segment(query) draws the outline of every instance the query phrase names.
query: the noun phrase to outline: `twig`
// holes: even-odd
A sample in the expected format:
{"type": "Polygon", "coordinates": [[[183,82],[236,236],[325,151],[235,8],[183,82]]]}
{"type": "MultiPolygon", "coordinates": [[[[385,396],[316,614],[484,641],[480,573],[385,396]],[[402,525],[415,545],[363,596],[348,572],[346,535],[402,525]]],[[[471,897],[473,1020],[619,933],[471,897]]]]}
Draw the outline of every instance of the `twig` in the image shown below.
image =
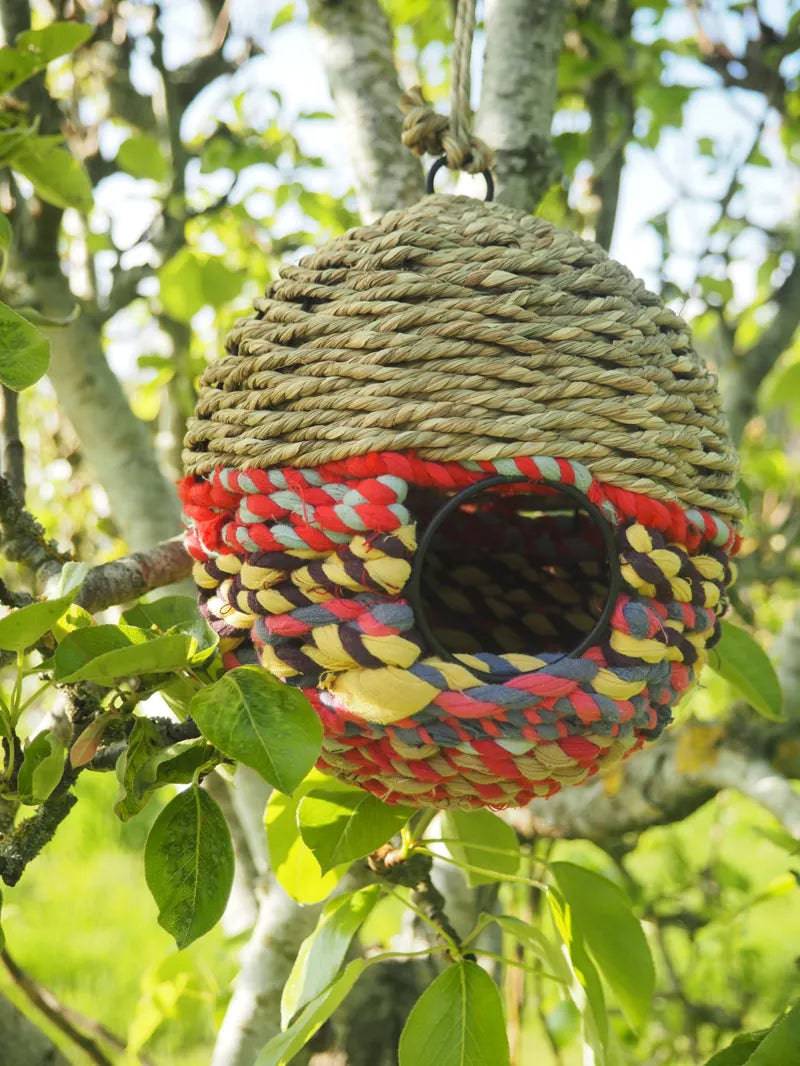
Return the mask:
{"type": "Polygon", "coordinates": [[[41,524],[27,511],[8,477],[0,476],[0,528],[2,532],[3,552],[10,561],[24,563],[38,579],[45,579],[57,573],[69,558],[67,554],[60,552],[55,543],[47,538],[41,524]]]}
{"type": "Polygon", "coordinates": [[[22,502],[25,497],[25,463],[24,448],[20,436],[19,414],[18,407],[18,394],[10,388],[3,386],[3,441],[4,445],[3,464],[3,469],[10,485],[22,502]]]}
{"type": "Polygon", "coordinates": [[[181,581],[190,575],[192,562],[183,545],[181,538],[172,538],[151,548],[96,567],[89,571],[77,600],[78,604],[93,613],[137,598],[148,592],[181,581]]]}
{"type": "Polygon", "coordinates": [[[101,1066],[113,1066],[112,1060],[108,1058],[93,1038],[83,1030],[88,1030],[96,1037],[105,1041],[117,1050],[125,1051],[126,1043],[100,1023],[65,1005],[49,990],[41,985],[21,968],[11,956],[5,947],[0,956],[13,982],[24,994],[31,1003],[37,1008],[62,1032],[88,1056],[91,1061],[101,1066]]]}
{"type": "Polygon", "coordinates": [[[461,950],[461,937],[454,928],[445,911],[445,899],[431,881],[432,859],[430,855],[417,851],[406,854],[403,849],[394,848],[390,843],[370,855],[367,860],[369,868],[376,876],[390,883],[412,888],[411,907],[429,925],[436,931],[438,937],[450,953],[457,957],[461,950]]]}
{"type": "MultiPolygon", "coordinates": [[[[169,747],[182,741],[199,738],[201,734],[193,720],[187,719],[181,722],[175,722],[165,718],[148,718],[148,722],[158,728],[160,734],[159,741],[161,747],[169,747]]],[[[90,761],[87,768],[93,771],[109,771],[114,769],[120,756],[127,749],[127,739],[115,741],[102,748],[90,761]]],[[[137,719],[131,717],[126,724],[126,734],[131,731],[137,719]]]]}
{"type": "MultiPolygon", "coordinates": [[[[78,799],[70,791],[83,767],[73,767],[67,760],[61,779],[49,797],[42,803],[34,814],[0,837],[0,878],[11,887],[18,882],[28,864],[53,837],[58,827],[67,816],[78,799]]],[[[74,740],[100,712],[99,702],[82,686],[72,686],[67,690],[71,707],[72,735],[74,740]]]]}

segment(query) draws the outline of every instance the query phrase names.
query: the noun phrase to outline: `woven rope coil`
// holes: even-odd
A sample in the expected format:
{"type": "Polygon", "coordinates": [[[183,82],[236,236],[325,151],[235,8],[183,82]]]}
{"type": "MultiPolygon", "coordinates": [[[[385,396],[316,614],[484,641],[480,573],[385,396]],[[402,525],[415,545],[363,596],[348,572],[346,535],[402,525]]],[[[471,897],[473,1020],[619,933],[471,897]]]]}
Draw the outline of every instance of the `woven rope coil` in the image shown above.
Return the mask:
{"type": "Polygon", "coordinates": [[[601,482],[690,509],[700,508],[730,519],[740,516],[735,456],[720,409],[716,380],[695,354],[686,324],[597,246],[514,209],[461,197],[431,196],[410,208],[391,212],[373,225],[354,229],[293,266],[286,266],[253,317],[239,323],[228,340],[228,354],[204,372],[196,413],[187,432],[184,460],[188,474],[206,474],[217,468],[309,467],[375,452],[412,450],[426,460],[495,460],[527,454],[555,455],[584,464],[601,482]]]}
{"type": "Polygon", "coordinates": [[[597,246],[507,207],[456,197],[432,196],[346,234],[282,272],[252,317],[235,325],[224,357],[206,370],[185,443],[186,476],[181,489],[202,609],[222,638],[226,666],[256,663],[305,692],[325,727],[320,766],[390,801],[439,806],[515,805],[583,781],[659,735],[717,637],[738,538],[735,457],[722,415],[715,380],[694,351],[686,324],[597,246]],[[445,505],[450,523],[426,563],[426,614],[442,647],[434,653],[410,592],[419,538],[445,505]],[[489,502],[462,504],[455,494],[495,477],[489,502]],[[569,512],[577,493],[600,518],[600,528],[569,512]]]}

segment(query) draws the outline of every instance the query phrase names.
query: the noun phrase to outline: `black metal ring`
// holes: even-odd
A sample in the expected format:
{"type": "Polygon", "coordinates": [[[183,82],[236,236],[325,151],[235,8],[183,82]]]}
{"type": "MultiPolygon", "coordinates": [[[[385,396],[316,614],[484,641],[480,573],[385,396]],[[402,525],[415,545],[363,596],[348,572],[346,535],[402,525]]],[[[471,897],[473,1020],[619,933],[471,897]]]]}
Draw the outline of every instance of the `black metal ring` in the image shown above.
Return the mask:
{"type": "MultiPolygon", "coordinates": [[[[439,171],[448,164],[445,156],[441,156],[434,161],[428,173],[426,183],[426,193],[431,194],[435,192],[434,188],[435,178],[439,171]]],[[[489,202],[493,201],[494,195],[494,180],[491,171],[487,169],[481,173],[484,178],[486,183],[486,191],[485,202],[489,202]]]]}
{"type": "MultiPolygon", "coordinates": [[[[448,499],[432,518],[418,544],[407,589],[407,596],[414,612],[415,624],[429,649],[440,657],[463,666],[463,660],[443,646],[434,633],[426,616],[422,593],[422,580],[427,554],[434,536],[446,519],[466,502],[489,488],[504,484],[527,482],[550,485],[563,494],[577,501],[600,530],[605,548],[609,582],[607,598],[600,616],[591,631],[576,646],[545,665],[550,666],[567,658],[577,658],[590,647],[600,642],[609,630],[611,618],[620,592],[622,581],[617,543],[614,528],[600,509],[577,488],[549,478],[532,479],[523,475],[515,476],[496,475],[474,483],[448,499]]],[[[509,675],[480,670],[470,666],[469,671],[491,681],[507,680],[509,675]]]]}

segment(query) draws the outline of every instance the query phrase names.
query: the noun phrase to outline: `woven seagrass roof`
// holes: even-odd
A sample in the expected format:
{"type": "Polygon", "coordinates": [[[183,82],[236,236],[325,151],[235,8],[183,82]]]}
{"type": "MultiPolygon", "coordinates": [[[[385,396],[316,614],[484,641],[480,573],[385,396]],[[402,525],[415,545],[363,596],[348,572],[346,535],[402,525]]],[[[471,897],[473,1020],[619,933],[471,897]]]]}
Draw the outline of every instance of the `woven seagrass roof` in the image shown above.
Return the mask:
{"type": "Polygon", "coordinates": [[[696,355],[686,323],[597,245],[505,206],[458,196],[432,195],[407,209],[392,211],[372,225],[355,228],[294,265],[285,267],[251,318],[238,322],[227,340],[227,354],[204,371],[196,412],[186,435],[184,457],[187,473],[203,475],[215,467],[311,466],[369,452],[413,449],[427,459],[477,460],[529,455],[557,456],[582,462],[603,482],[732,517],[742,510],[736,491],[736,459],[723,416],[715,378],[696,355]]]}

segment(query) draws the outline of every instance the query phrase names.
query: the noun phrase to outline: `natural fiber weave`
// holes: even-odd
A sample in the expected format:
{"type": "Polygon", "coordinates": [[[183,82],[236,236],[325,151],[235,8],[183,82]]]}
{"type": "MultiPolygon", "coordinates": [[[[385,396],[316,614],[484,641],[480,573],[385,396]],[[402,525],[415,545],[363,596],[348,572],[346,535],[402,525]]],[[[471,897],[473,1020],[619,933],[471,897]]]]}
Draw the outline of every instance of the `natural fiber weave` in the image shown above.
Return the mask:
{"type": "Polygon", "coordinates": [[[494,460],[522,455],[554,455],[584,464],[599,481],[666,502],[734,518],[742,512],[735,490],[736,462],[720,408],[715,378],[700,362],[683,321],[597,246],[506,206],[437,194],[348,233],[293,266],[286,267],[252,318],[240,322],[229,338],[227,356],[210,366],[203,376],[197,410],[187,433],[184,460],[188,474],[207,474],[216,468],[310,467],[375,452],[411,450],[427,460],[494,460]]]}
{"type": "Polygon", "coordinates": [[[225,357],[206,370],[186,442],[182,496],[203,612],[221,637],[226,667],[256,663],[305,693],[325,727],[320,766],[388,801],[437,806],[515,805],[585,780],[660,734],[717,637],[737,541],[736,465],[713,376],[700,362],[683,321],[595,245],[506,207],[459,197],[434,196],[349,233],[283,271],[253,317],[236,324],[225,357]],[[432,541],[424,569],[425,628],[407,591],[421,531],[432,541]],[[452,501],[454,494],[497,474],[508,479],[484,500],[452,501]],[[441,532],[432,519],[446,503],[452,510],[441,532]],[[583,494],[590,503],[588,518],[572,511],[583,494]]]}

